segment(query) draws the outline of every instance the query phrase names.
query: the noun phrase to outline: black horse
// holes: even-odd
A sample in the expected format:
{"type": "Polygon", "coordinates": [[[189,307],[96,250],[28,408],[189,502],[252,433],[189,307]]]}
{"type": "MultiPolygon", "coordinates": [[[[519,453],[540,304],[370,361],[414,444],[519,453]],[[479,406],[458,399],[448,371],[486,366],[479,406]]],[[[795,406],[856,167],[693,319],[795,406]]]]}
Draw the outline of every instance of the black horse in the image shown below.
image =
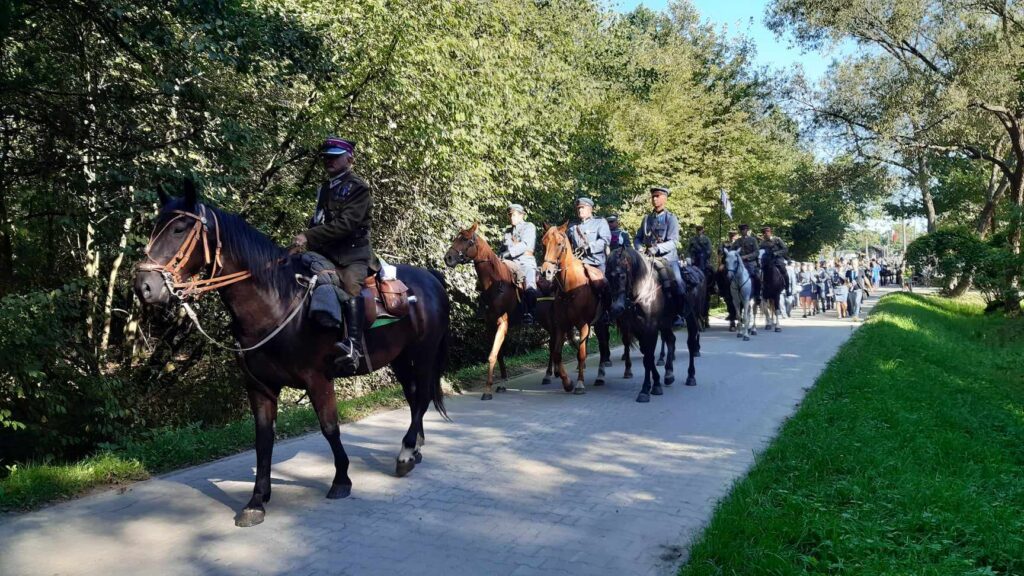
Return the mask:
{"type": "MultiPolygon", "coordinates": [[[[147,251],[147,262],[138,266],[134,288],[141,301],[148,305],[168,305],[174,297],[197,295],[208,290],[218,291],[231,317],[233,334],[242,348],[256,348],[238,355],[255,424],[257,467],[253,496],[236,518],[236,525],[246,527],[262,523],[271,493],[270,470],[279,394],[284,386],[305,390],[318,416],[322,433],[332,448],[336,473],[326,497],[334,499],[350,496],[352,483],[348,475],[349,461],[340,439],[333,375],[333,345],[339,334],[307,319],[307,289],[298,283],[297,275],[308,275],[298,260],[239,217],[197,202],[194,186],[186,182],[184,197],[172,199],[160,192],[162,206],[147,251]]],[[[448,349],[449,302],[443,283],[435,272],[409,266],[398,266],[398,277],[416,298],[408,316],[396,322],[366,331],[365,338],[369,364],[374,370],[390,364],[403,387],[411,412],[411,423],[403,439],[396,465],[397,476],[405,476],[421,459],[420,450],[424,442],[423,418],[431,402],[446,419],[441,381],[448,349]]]]}
{"type": "MultiPolygon", "coordinates": [[[[668,348],[664,380],[665,385],[671,385],[674,381],[673,365],[675,344],[673,324],[678,308],[673,299],[663,292],[657,274],[649,260],[633,249],[625,246],[617,249],[610,256],[607,272],[611,301],[610,316],[621,326],[625,326],[638,343],[643,359],[645,378],[636,402],[649,402],[651,395],[661,395],[663,391],[655,358],[655,351],[659,335],[668,348]]],[[[694,357],[699,354],[699,306],[700,296],[695,288],[689,290],[683,308],[688,334],[687,344],[690,355],[686,385],[696,386],[694,357]]]]}
{"type": "Polygon", "coordinates": [[[763,277],[761,282],[763,310],[766,321],[765,329],[770,330],[774,328],[774,332],[782,332],[779,324],[782,314],[781,310],[782,302],[781,296],[784,292],[786,287],[786,279],[785,274],[776,263],[776,258],[772,250],[765,250],[761,263],[763,277]]]}

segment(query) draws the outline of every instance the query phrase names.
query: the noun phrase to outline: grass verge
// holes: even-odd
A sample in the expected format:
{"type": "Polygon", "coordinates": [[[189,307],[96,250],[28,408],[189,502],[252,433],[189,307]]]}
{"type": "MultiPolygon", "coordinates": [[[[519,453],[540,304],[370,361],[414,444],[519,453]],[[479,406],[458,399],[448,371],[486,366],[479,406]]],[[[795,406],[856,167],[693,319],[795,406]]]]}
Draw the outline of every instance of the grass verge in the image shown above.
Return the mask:
{"type": "Polygon", "coordinates": [[[708,527],[691,548],[689,562],[680,569],[681,576],[740,574],[979,574],[1024,574],[1024,322],[982,314],[982,305],[898,292],[882,299],[868,321],[833,359],[794,417],[787,421],[774,443],[759,457],[753,469],[719,505],[708,527]]]}

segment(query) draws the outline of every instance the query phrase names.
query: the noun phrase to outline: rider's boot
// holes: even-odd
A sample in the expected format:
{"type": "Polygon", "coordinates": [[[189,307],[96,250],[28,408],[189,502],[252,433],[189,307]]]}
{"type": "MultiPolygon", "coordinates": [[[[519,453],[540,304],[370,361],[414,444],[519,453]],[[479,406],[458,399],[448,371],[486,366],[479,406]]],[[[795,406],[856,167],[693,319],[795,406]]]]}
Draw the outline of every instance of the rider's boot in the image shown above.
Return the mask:
{"type": "Polygon", "coordinates": [[[524,311],[522,320],[524,324],[531,325],[535,323],[534,313],[536,308],[537,296],[537,290],[532,288],[527,288],[524,294],[524,311]]]}
{"type": "Polygon", "coordinates": [[[335,344],[335,350],[338,354],[334,361],[335,367],[341,375],[354,375],[358,370],[364,353],[362,346],[365,317],[364,302],[362,297],[352,297],[343,304],[343,314],[348,336],[335,344]]]}

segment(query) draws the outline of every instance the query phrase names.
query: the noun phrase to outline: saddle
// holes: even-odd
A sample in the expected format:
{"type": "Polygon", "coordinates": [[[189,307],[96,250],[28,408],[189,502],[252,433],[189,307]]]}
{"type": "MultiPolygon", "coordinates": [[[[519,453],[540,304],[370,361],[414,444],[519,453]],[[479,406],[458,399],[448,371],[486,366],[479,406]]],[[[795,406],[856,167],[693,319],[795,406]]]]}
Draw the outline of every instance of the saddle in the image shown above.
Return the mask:
{"type": "Polygon", "coordinates": [[[379,317],[388,317],[398,319],[406,317],[409,313],[408,287],[398,278],[383,279],[383,266],[382,272],[366,278],[365,287],[361,292],[360,296],[364,299],[367,325],[371,326],[379,317]]]}
{"type": "Polygon", "coordinates": [[[587,277],[591,284],[600,284],[605,282],[605,274],[598,268],[588,264],[584,263],[584,270],[587,277]]]}

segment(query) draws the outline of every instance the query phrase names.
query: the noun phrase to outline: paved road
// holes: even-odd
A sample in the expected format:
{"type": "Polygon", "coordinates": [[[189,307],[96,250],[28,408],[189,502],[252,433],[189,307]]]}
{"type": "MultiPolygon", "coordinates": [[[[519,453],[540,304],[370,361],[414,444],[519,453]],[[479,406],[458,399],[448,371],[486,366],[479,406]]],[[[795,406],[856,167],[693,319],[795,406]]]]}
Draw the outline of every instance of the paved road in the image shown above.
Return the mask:
{"type": "Polygon", "coordinates": [[[563,393],[560,386],[541,387],[538,373],[510,380],[510,391],[484,404],[476,393],[451,399],[448,409],[455,423],[444,423],[433,413],[428,420],[424,462],[403,480],[393,477],[394,458],[407,423],[407,411],[381,413],[342,427],[342,438],[352,459],[353,496],[336,502],[324,498],[333,474],[328,444],[317,434],[278,443],[274,454],[273,495],[264,524],[247,530],[234,527],[233,517],[251,493],[255,456],[251,452],[27,514],[0,518],[0,574],[275,574],[416,575],[671,574],[677,569],[689,541],[709,518],[714,506],[791,413],[828,360],[851,333],[855,325],[831,317],[790,320],[781,334],[763,334],[744,344],[718,322],[704,337],[696,388],[673,386],[647,404],[633,402],[640,382],[620,380],[622,365],[617,361],[608,384],[579,397],[563,393]]]}

